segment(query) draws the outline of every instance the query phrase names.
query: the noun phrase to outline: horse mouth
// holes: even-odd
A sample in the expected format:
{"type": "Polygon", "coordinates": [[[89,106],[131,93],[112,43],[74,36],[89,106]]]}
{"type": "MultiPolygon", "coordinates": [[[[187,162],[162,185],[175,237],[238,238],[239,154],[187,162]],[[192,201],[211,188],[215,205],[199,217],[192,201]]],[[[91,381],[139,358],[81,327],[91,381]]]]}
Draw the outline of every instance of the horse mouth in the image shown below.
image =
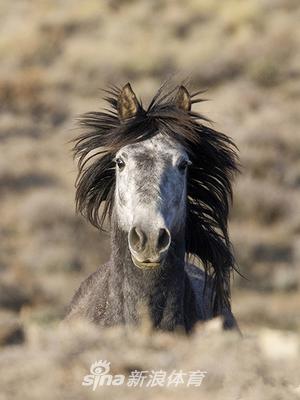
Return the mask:
{"type": "Polygon", "coordinates": [[[132,260],[135,266],[139,268],[139,269],[146,270],[154,270],[159,268],[162,264],[162,262],[144,262],[138,261],[132,254],[132,260]]]}

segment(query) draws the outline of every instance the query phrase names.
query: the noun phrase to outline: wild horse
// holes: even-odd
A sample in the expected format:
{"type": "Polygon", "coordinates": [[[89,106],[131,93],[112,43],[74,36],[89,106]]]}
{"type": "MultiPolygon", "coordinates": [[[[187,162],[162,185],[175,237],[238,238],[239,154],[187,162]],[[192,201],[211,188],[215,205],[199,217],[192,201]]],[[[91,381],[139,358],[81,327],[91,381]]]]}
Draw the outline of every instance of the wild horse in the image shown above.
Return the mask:
{"type": "Polygon", "coordinates": [[[230,299],[230,277],[235,265],[227,229],[228,212],[232,193],[231,181],[237,169],[236,148],[229,137],[207,126],[208,119],[190,109],[193,103],[201,102],[198,92],[191,95],[184,86],[168,89],[163,85],[145,110],[128,83],[121,89],[113,87],[106,91],[110,108],[102,112],[89,112],[80,119],[84,132],[75,140],[74,153],[80,162],[76,194],[77,208],[95,227],[102,229],[105,221],[109,218],[111,229],[111,259],[83,282],[73,298],[67,318],[84,317],[103,326],[119,324],[135,324],[139,323],[141,304],[147,307],[153,326],[165,330],[183,329],[187,332],[191,331],[196,322],[206,320],[218,315],[224,316],[224,328],[233,328],[237,326],[231,310],[230,299]],[[191,256],[199,259],[202,268],[188,262],[191,256]]]}

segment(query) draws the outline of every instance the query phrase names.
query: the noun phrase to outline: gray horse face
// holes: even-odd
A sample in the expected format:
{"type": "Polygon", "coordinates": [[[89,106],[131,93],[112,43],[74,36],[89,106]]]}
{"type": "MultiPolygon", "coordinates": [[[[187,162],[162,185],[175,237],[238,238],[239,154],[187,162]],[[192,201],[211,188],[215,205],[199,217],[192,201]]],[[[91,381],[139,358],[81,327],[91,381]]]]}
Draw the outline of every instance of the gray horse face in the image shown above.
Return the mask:
{"type": "Polygon", "coordinates": [[[116,176],[115,207],[119,225],[124,231],[128,232],[128,242],[133,262],[138,267],[144,269],[155,269],[163,264],[171,244],[173,236],[180,231],[185,223],[186,197],[186,176],[187,167],[190,163],[187,153],[182,146],[161,134],[157,134],[152,138],[139,143],[125,146],[116,155],[116,176]]]}

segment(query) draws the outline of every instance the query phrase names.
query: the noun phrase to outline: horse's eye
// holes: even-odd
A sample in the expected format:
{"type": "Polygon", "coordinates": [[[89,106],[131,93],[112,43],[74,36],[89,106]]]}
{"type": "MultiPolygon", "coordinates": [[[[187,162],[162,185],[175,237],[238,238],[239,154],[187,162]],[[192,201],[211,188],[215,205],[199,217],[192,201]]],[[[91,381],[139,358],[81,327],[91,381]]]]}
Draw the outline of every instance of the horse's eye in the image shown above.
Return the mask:
{"type": "Polygon", "coordinates": [[[188,165],[192,164],[191,163],[189,160],[185,160],[185,159],[181,161],[178,165],[178,169],[183,172],[184,171],[187,169],[188,165]]]}
{"type": "Polygon", "coordinates": [[[119,169],[119,170],[123,170],[125,166],[125,162],[120,158],[116,158],[115,162],[117,166],[119,169]]]}

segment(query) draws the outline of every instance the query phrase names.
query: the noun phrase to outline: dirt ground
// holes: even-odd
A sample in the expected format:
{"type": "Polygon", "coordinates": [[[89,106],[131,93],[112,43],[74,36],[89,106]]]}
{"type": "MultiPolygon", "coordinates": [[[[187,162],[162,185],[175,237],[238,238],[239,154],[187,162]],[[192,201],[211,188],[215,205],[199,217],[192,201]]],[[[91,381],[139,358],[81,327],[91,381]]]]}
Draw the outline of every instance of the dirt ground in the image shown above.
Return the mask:
{"type": "Polygon", "coordinates": [[[70,0],[18,0],[0,2],[0,205],[0,399],[111,399],[115,398],[136,399],[200,398],[207,399],[296,399],[300,397],[300,378],[298,369],[300,360],[300,141],[300,5],[298,0],[229,0],[145,1],[87,0],[81,3],[70,0]],[[233,281],[232,306],[244,335],[243,340],[236,333],[220,333],[218,321],[199,327],[191,338],[152,332],[146,323],[134,332],[122,329],[102,330],[79,322],[71,327],[60,325],[70,298],[81,281],[109,257],[109,235],[98,232],[74,212],[74,183],[76,176],[76,164],[72,159],[70,142],[78,133],[76,118],[81,113],[99,109],[104,105],[100,89],[111,83],[121,85],[129,81],[138,95],[147,103],[161,83],[171,76],[178,81],[188,78],[191,89],[208,89],[204,95],[208,100],[194,108],[214,121],[214,128],[229,134],[239,147],[242,171],[234,186],[234,200],[230,220],[230,232],[239,269],[244,278],[235,273],[233,281]],[[123,374],[127,377],[132,369],[201,370],[208,371],[200,387],[166,387],[138,388],[102,386],[93,391],[80,383],[96,360],[110,360],[112,374],[123,374]]]}

